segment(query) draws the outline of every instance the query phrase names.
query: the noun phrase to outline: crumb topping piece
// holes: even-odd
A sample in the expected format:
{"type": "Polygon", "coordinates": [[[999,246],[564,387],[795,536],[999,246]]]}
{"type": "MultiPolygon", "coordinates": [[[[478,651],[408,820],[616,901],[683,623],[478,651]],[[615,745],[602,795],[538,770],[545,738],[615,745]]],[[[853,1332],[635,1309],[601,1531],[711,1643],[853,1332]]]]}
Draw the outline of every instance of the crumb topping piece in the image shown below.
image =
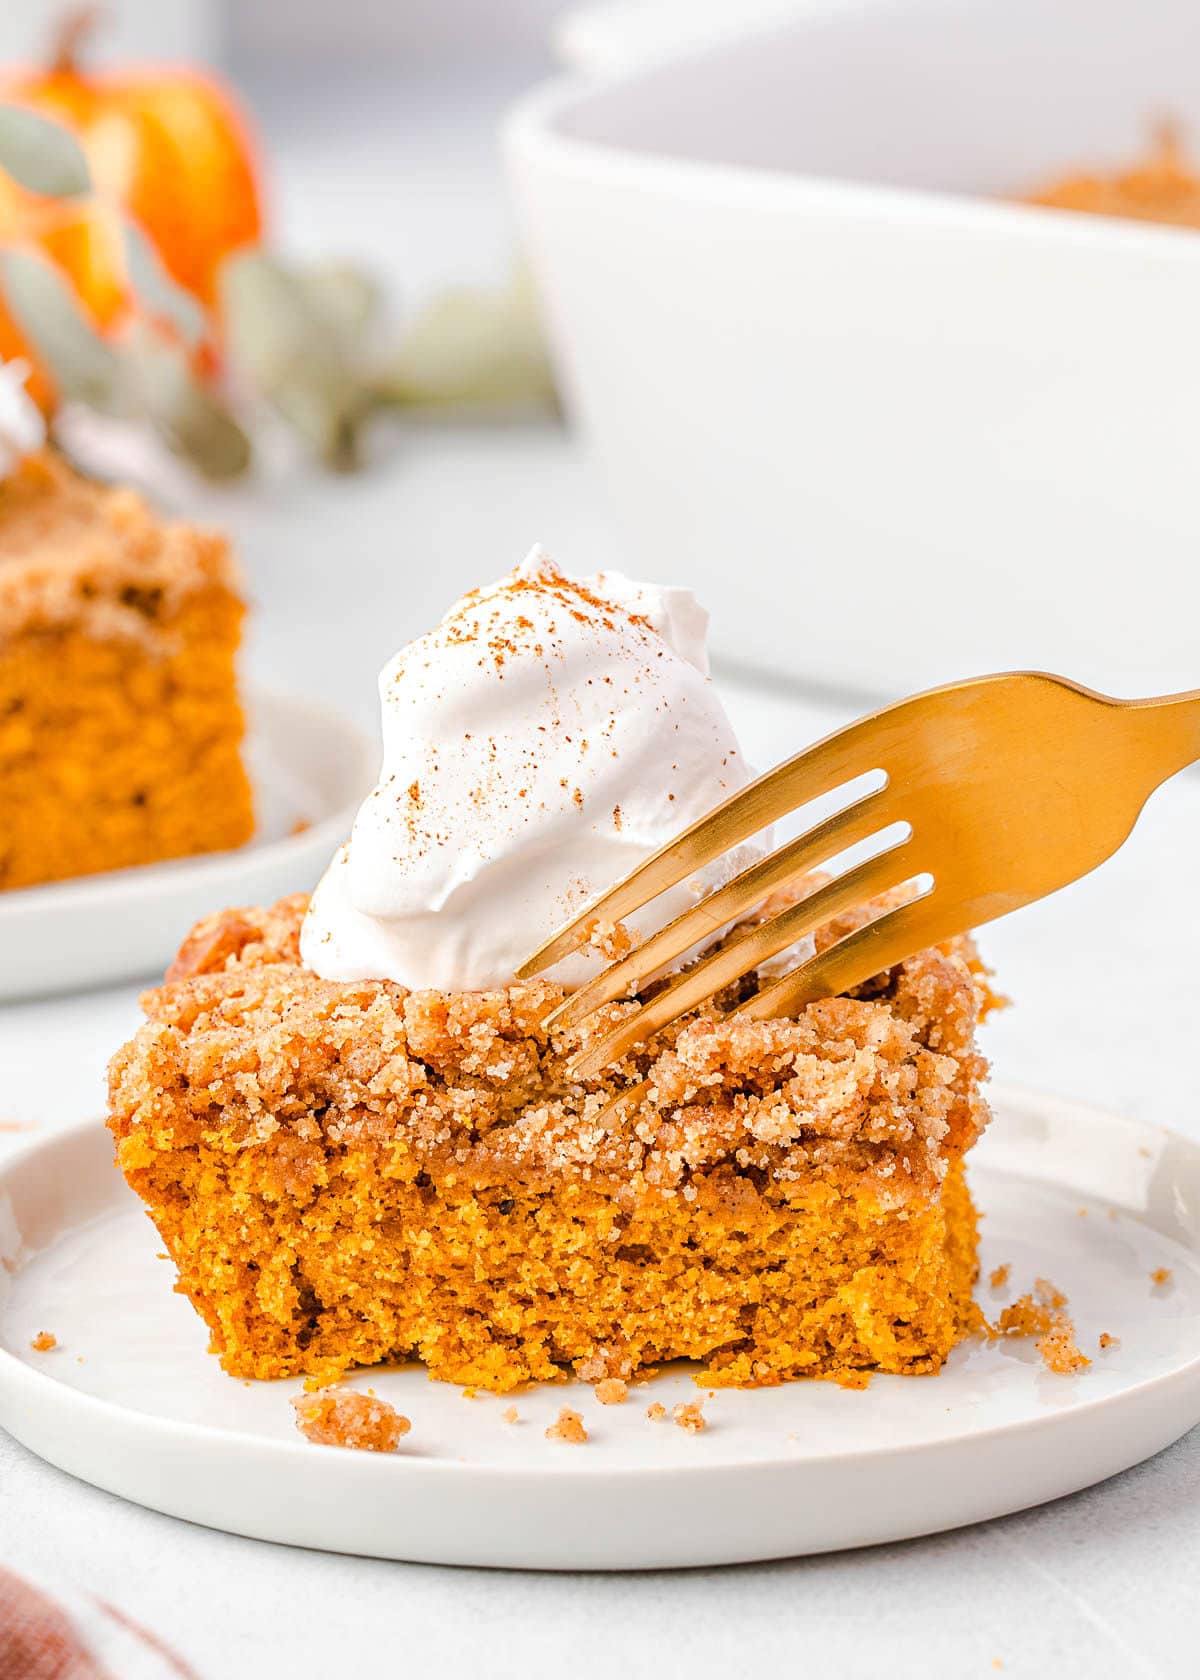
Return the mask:
{"type": "Polygon", "coordinates": [[[1077,1374],[1090,1366],[1091,1361],[1078,1346],[1072,1321],[1063,1314],[1046,1334],[1038,1338],[1036,1345],[1047,1370],[1059,1374],[1077,1374]]]}
{"type": "Polygon", "coordinates": [[[626,956],[633,949],[634,939],[629,927],[623,922],[606,921],[597,917],[592,919],[584,929],[588,945],[611,961],[616,961],[626,956]]]}
{"type": "Polygon", "coordinates": [[[624,1348],[613,1344],[603,1345],[599,1344],[594,1346],[586,1357],[577,1364],[576,1373],[583,1380],[595,1384],[611,1377],[628,1378],[632,1375],[633,1365],[628,1353],[624,1348]]]}
{"type": "Polygon", "coordinates": [[[301,1394],[292,1399],[298,1430],[312,1443],[377,1452],[394,1452],[401,1438],[410,1431],[411,1422],[387,1402],[372,1393],[334,1387],[301,1394]]]}
{"type": "Polygon", "coordinates": [[[622,1404],[626,1400],[628,1391],[627,1384],[622,1378],[611,1377],[600,1380],[595,1386],[594,1391],[597,1400],[604,1405],[622,1404]]]}
{"type": "Polygon", "coordinates": [[[580,1413],[564,1405],[560,1410],[556,1421],[545,1430],[545,1439],[575,1444],[585,1443],[589,1438],[580,1413]]]}
{"type": "Polygon", "coordinates": [[[998,1324],[999,1335],[1036,1338],[1036,1346],[1046,1368],[1057,1374],[1079,1374],[1091,1364],[1090,1358],[1083,1354],[1077,1343],[1073,1321],[1066,1310],[1068,1303],[1067,1296],[1046,1278],[1037,1278],[1032,1291],[1023,1295],[1002,1311],[998,1324]]]}
{"type": "Polygon", "coordinates": [[[58,1346],[57,1337],[52,1333],[44,1330],[37,1333],[32,1339],[30,1345],[31,1349],[38,1352],[50,1351],[58,1346]]]}

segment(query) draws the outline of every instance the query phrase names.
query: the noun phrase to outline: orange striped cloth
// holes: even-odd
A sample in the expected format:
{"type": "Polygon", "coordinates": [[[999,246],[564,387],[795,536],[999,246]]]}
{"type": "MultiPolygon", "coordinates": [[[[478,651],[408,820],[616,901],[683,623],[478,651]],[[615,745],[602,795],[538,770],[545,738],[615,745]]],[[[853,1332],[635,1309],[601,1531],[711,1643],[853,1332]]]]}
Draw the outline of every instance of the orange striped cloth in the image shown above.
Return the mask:
{"type": "Polygon", "coordinates": [[[0,1565],[0,1680],[196,1680],[196,1676],[177,1656],[117,1609],[75,1588],[50,1586],[0,1565]]]}

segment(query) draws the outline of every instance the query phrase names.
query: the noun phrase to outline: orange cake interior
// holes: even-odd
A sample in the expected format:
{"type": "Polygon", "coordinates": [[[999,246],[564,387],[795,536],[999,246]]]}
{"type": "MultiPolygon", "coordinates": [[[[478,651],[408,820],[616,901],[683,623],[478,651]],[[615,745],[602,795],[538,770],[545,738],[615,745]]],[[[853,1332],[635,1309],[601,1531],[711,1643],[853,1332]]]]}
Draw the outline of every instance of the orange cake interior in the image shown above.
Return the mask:
{"type": "Polygon", "coordinates": [[[252,792],[240,757],[244,727],[233,671],[244,612],[233,562],[224,539],[182,523],[158,520],[135,493],[87,481],[50,453],[32,457],[0,485],[0,890],[243,844],[253,832],[252,792]]]}
{"type": "MultiPolygon", "coordinates": [[[[579,1033],[557,1036],[541,1025],[562,989],[541,981],[476,994],[410,991],[389,981],[323,981],[300,963],[298,937],[305,899],[214,916],[194,929],[164,985],[143,998],[147,1022],[112,1061],[110,1119],[122,1171],[145,1202],[225,1370],[238,1377],[335,1376],[352,1367],[420,1359],[434,1377],[503,1392],[532,1381],[621,1378],[674,1359],[694,1360],[707,1384],[760,1385],[808,1375],[858,1384],[871,1372],[933,1373],[976,1319],[976,1222],[962,1160],[988,1119],[974,1027],[993,1000],[969,940],[924,952],[849,996],[812,1004],[794,1019],[751,1023],[722,1013],[756,988],[753,978],[657,1035],[596,1079],[573,1081],[565,1070],[579,1033]],[[624,1108],[613,1097],[644,1079],[648,1092],[624,1108]]],[[[588,1025],[589,1038],[633,1006],[619,1001],[588,1025]]],[[[820,944],[848,930],[845,920],[824,930],[820,944]]]]}

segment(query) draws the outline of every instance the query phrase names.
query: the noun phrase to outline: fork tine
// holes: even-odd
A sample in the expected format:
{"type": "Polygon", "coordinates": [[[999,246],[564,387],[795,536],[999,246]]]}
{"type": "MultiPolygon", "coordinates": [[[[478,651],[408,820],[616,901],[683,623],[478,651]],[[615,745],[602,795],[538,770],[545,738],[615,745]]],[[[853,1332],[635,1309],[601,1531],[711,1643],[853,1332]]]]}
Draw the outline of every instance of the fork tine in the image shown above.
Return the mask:
{"type": "Polygon", "coordinates": [[[946,893],[939,897],[935,887],[872,920],[776,980],[731,1013],[747,1019],[765,1019],[789,1016],[821,998],[836,996],[889,969],[914,952],[938,944],[968,930],[976,921],[971,904],[946,893]]]}
{"type": "Polygon", "coordinates": [[[777,888],[786,885],[890,823],[888,790],[882,787],[840,811],[766,857],[681,914],[564,1000],[545,1020],[544,1026],[571,1027],[603,1004],[634,991],[639,984],[701,940],[742,917],[777,888]]]}
{"type": "Polygon", "coordinates": [[[902,702],[839,730],[758,778],[659,849],[620,882],[593,901],[543,943],[517,971],[517,979],[529,979],[586,942],[586,930],[596,918],[615,923],[765,827],[812,800],[880,766],[871,754],[880,720],[911,704],[902,702]]]}
{"type": "Polygon", "coordinates": [[[735,938],[708,958],[673,979],[663,990],[574,1059],[569,1071],[572,1077],[586,1077],[620,1060],[633,1046],[840,913],[874,897],[897,883],[897,873],[893,861],[912,840],[906,836],[778,915],[735,938]]]}

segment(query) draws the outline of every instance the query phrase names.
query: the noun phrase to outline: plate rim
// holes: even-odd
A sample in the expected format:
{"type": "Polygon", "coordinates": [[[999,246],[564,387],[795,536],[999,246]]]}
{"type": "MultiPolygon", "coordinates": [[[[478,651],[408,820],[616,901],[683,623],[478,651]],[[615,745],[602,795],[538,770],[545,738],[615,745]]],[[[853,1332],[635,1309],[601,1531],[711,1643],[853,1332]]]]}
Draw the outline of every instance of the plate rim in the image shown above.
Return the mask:
{"type": "MultiPolygon", "coordinates": [[[[458,1458],[339,1452],[345,1473],[354,1476],[382,1474],[426,1479],[495,1477],[500,1480],[577,1481],[643,1482],[744,1475],[750,1470],[848,1465],[863,1467],[941,1452],[948,1447],[971,1448],[1020,1434],[1027,1438],[1060,1431],[1107,1408],[1121,1408],[1177,1388],[1200,1383],[1200,1336],[1189,1360],[1113,1393],[1082,1399],[1067,1410],[995,1424],[957,1436],[821,1452],[788,1451],[755,1460],[613,1466],[596,1462],[549,1461],[544,1465],[469,1462],[458,1458]]],[[[4,1388],[13,1387],[19,1402],[22,1388],[32,1401],[53,1394],[55,1405],[149,1429],[152,1435],[180,1446],[226,1447],[238,1453],[263,1453],[282,1462],[314,1463],[310,1443],[278,1439],[244,1430],[169,1418],[84,1392],[22,1359],[0,1339],[0,1415],[5,1411],[4,1388]]],[[[998,1083],[989,1087],[989,1102],[1025,1111],[1050,1107],[1154,1131],[1200,1159],[1200,1142],[1170,1128],[1134,1119],[1115,1110],[1022,1085],[998,1083]]],[[[89,1118],[18,1146],[0,1160],[0,1193],[11,1173],[28,1167],[39,1155],[71,1150],[107,1131],[103,1119],[89,1118]]],[[[1012,1178],[1026,1176],[998,1166],[986,1169],[1012,1178]]],[[[8,1423],[0,1423],[19,1440],[24,1440],[8,1423]]],[[[366,1366],[347,1376],[374,1369],[366,1366]]]]}

